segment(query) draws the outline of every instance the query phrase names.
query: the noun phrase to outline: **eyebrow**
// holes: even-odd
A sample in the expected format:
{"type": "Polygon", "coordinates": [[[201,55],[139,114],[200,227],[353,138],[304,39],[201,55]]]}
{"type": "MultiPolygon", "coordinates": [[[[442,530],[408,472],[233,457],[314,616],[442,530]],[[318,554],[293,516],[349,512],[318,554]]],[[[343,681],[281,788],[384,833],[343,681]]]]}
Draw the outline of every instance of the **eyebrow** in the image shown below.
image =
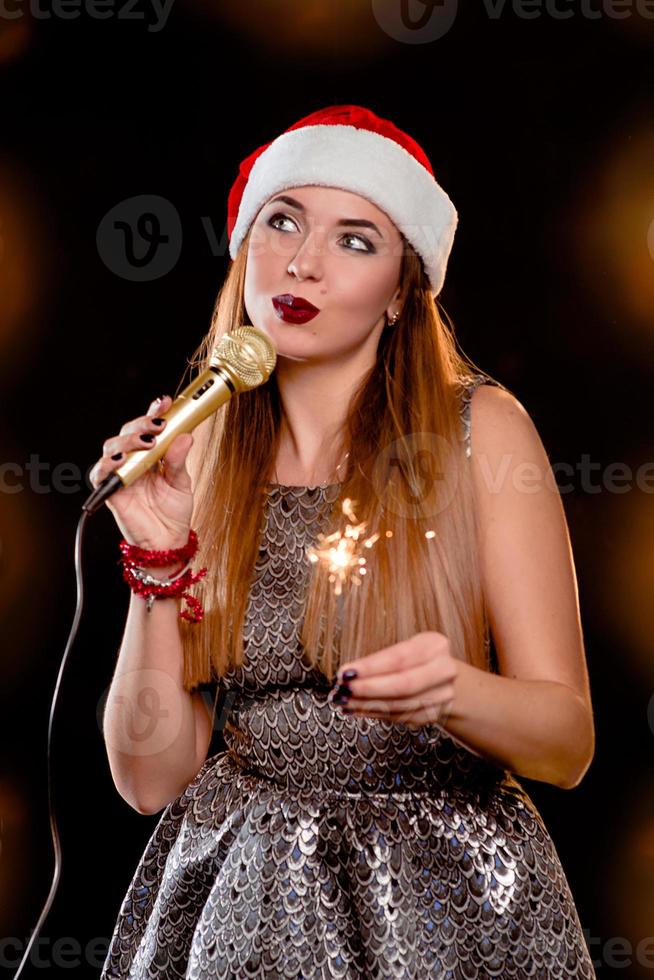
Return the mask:
{"type": "MultiPolygon", "coordinates": [[[[373,222],[363,219],[341,219],[335,224],[342,226],[368,228],[375,232],[380,238],[384,238],[379,229],[373,222]]],[[[284,195],[280,195],[272,199],[269,203],[281,202],[295,208],[304,214],[307,210],[300,202],[293,198],[284,195]]]]}

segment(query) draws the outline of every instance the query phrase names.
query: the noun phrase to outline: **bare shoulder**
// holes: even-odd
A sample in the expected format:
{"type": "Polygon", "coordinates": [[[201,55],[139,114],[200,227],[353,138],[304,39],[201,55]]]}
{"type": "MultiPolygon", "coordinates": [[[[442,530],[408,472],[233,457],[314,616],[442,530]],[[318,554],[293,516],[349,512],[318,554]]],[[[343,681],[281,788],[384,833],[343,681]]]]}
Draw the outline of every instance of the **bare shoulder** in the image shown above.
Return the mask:
{"type": "Polygon", "coordinates": [[[485,431],[496,431],[499,426],[521,425],[534,426],[527,410],[512,392],[498,385],[482,383],[474,388],[470,397],[471,401],[471,416],[477,424],[476,429],[483,427],[485,431]]]}
{"type": "MultiPolygon", "coordinates": [[[[533,419],[525,407],[513,393],[504,388],[482,383],[472,392],[470,410],[472,472],[482,531],[486,533],[495,532],[502,525],[504,534],[518,536],[529,526],[534,534],[537,524],[547,533],[557,533],[561,541],[567,534],[561,497],[549,457],[533,419]]],[[[523,539],[523,546],[529,546],[529,539],[523,539]]]]}
{"type": "MultiPolygon", "coordinates": [[[[472,460],[476,462],[477,476],[480,467],[487,469],[490,464],[501,464],[505,471],[514,471],[517,465],[532,463],[535,468],[531,472],[531,478],[540,478],[551,484],[549,460],[537,428],[529,412],[513,393],[502,387],[489,384],[479,384],[472,393],[470,407],[472,460]]],[[[522,465],[522,470],[526,479],[528,467],[522,465]]]]}

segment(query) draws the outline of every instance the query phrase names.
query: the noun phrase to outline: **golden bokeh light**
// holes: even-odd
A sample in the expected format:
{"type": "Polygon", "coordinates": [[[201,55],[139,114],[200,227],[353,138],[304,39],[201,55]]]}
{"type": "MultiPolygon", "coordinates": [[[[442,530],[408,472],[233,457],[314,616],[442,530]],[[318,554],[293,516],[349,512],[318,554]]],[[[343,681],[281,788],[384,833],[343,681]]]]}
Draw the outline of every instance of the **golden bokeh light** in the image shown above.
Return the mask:
{"type": "Polygon", "coordinates": [[[13,19],[7,19],[0,16],[0,65],[5,66],[17,61],[26,53],[33,39],[33,23],[26,8],[20,17],[13,19]]]}
{"type": "Polygon", "coordinates": [[[17,379],[19,364],[27,363],[28,356],[32,355],[36,332],[45,327],[41,314],[50,279],[47,256],[52,254],[51,245],[46,239],[48,223],[36,187],[20,173],[18,164],[5,158],[0,161],[0,363],[8,384],[17,379]]]}
{"type": "Polygon", "coordinates": [[[633,478],[624,484],[630,488],[624,493],[613,493],[606,489],[595,496],[588,520],[588,527],[596,531],[585,547],[589,549],[585,559],[594,573],[589,572],[585,582],[592,594],[588,599],[601,616],[612,637],[612,644],[621,660],[629,658],[654,691],[654,664],[652,636],[652,598],[654,591],[654,460],[651,445],[639,451],[637,460],[630,459],[628,465],[633,478]]]}
{"type": "Polygon", "coordinates": [[[560,226],[566,230],[562,241],[568,241],[577,278],[582,284],[604,318],[614,325],[616,342],[635,346],[640,351],[645,345],[654,355],[654,122],[648,114],[623,120],[619,128],[608,134],[606,148],[591,171],[583,172],[583,185],[575,188],[578,200],[560,226]]]}
{"type": "MultiPolygon", "coordinates": [[[[651,977],[654,946],[654,829],[654,792],[649,774],[637,785],[632,787],[623,803],[624,820],[622,825],[615,826],[607,856],[606,881],[601,898],[604,907],[603,911],[614,932],[612,937],[602,937],[606,950],[616,949],[609,941],[621,937],[623,944],[619,962],[622,967],[629,967],[628,976],[635,979],[651,977]]],[[[594,956],[605,961],[601,946],[596,948],[594,956]]]]}
{"type": "Polygon", "coordinates": [[[255,7],[238,0],[187,0],[187,5],[204,16],[221,21],[235,31],[256,43],[258,51],[269,51],[289,59],[289,65],[312,57],[337,58],[349,55],[371,57],[381,53],[390,43],[390,38],[380,29],[375,20],[370,5],[359,0],[339,0],[336,4],[313,0],[258,0],[255,7]]]}

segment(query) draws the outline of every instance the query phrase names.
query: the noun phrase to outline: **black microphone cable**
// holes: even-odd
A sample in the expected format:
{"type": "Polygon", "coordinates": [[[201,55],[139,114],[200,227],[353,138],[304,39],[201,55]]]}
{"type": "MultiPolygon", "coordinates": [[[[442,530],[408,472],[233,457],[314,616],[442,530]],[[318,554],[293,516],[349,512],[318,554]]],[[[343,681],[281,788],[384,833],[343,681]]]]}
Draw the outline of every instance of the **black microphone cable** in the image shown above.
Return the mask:
{"type": "Polygon", "coordinates": [[[61,876],[62,855],[54,808],[51,750],[53,723],[63,672],[78,631],[83,605],[82,552],[83,535],[90,512],[83,510],[77,525],[74,556],[77,590],[77,596],[75,613],[58,674],[51,706],[48,729],[47,750],[47,774],[49,818],[55,858],[55,865],[52,883],[44,908],[31,935],[22,959],[14,976],[14,980],[18,980],[27,962],[34,943],[42,928],[52,906],[61,876]]]}

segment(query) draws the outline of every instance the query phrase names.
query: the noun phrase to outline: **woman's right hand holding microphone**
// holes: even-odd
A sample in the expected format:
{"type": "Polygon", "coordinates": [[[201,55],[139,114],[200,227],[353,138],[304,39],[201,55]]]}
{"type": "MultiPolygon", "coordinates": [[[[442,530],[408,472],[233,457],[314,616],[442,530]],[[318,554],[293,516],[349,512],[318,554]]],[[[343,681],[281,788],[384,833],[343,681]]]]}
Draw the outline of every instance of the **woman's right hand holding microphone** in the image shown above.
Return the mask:
{"type": "MultiPolygon", "coordinates": [[[[150,550],[165,550],[183,547],[187,542],[191,527],[193,508],[192,480],[186,466],[187,455],[193,443],[193,434],[181,433],[170,444],[165,453],[165,464],[162,469],[156,464],[130,484],[115,491],[105,502],[113,514],[125,540],[130,544],[150,550]]],[[[156,414],[168,411],[173,399],[166,395],[152,402],[146,414],[124,423],[118,435],[108,438],[103,445],[103,454],[90,471],[89,478],[94,488],[120,466],[129,452],[151,448],[158,434],[164,431],[166,422],[156,414]]]]}

